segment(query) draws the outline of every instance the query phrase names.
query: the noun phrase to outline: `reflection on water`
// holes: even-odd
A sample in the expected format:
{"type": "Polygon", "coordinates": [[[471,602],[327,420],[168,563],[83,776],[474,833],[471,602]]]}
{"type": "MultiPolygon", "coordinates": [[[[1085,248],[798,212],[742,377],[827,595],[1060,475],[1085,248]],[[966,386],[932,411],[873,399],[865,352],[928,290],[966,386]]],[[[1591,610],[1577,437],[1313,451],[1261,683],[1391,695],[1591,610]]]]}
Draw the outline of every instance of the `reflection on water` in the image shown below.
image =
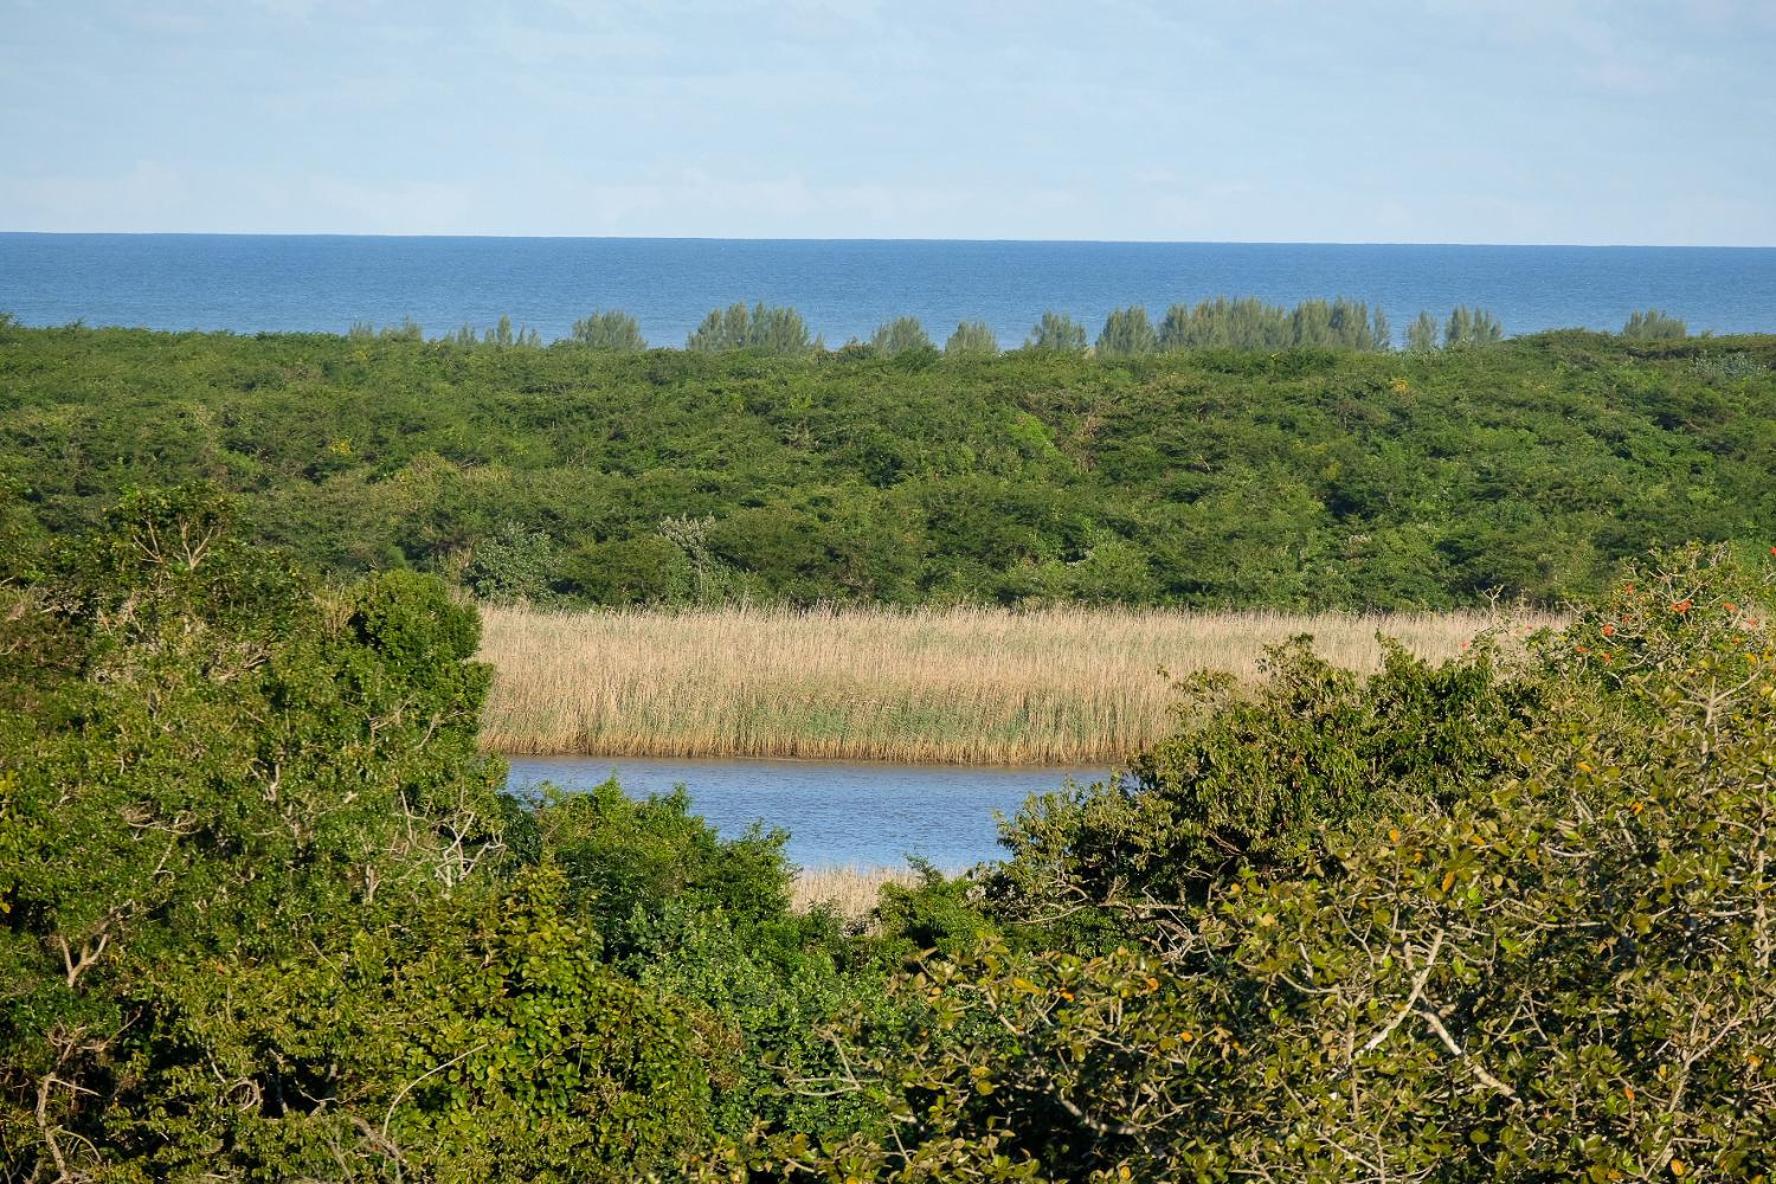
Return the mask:
{"type": "Polygon", "coordinates": [[[520,792],[549,781],[564,789],[587,789],[616,774],[626,792],[638,797],[669,792],[680,783],[688,789],[694,809],[727,836],[739,834],[755,820],[790,831],[789,858],[803,866],[899,866],[912,854],[949,870],[998,856],[995,811],[1011,816],[1030,794],[1059,788],[1070,778],[1081,783],[1105,778],[1106,769],[991,768],[812,761],[706,760],[570,756],[509,758],[509,788],[520,792]]]}

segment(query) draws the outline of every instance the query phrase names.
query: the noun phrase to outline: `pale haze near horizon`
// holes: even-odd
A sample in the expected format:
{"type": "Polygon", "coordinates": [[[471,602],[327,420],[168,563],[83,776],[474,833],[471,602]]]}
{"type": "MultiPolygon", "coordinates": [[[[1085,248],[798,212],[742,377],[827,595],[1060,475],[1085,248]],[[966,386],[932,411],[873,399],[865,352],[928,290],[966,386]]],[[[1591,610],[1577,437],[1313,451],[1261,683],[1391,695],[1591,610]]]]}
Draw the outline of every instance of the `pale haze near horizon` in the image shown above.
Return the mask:
{"type": "Polygon", "coordinates": [[[1776,245],[1776,3],[1771,0],[1422,0],[1412,3],[1252,0],[1240,3],[877,3],[872,0],[490,4],[312,0],[173,0],[150,6],[107,0],[4,0],[0,101],[11,117],[0,195],[0,231],[67,231],[1776,245]]]}

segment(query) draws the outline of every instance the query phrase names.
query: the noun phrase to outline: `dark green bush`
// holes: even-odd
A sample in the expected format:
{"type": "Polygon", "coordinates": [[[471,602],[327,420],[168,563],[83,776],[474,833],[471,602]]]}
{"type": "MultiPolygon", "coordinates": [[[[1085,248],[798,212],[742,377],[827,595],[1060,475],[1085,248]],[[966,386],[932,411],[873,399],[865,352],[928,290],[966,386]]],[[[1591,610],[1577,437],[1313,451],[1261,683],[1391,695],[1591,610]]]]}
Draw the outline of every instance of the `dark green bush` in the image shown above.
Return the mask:
{"type": "MultiPolygon", "coordinates": [[[[917,1020],[892,1036],[866,1018],[849,1027],[851,1088],[897,1119],[891,1140],[865,1133],[798,1155],[793,1138],[757,1132],[718,1151],[704,1179],[743,1166],[787,1165],[786,1178],[1108,1180],[1366,1179],[1765,1179],[1776,1165],[1776,1006],[1770,872],[1776,857],[1769,770],[1775,761],[1776,563],[1752,571],[1723,552],[1695,549],[1635,573],[1563,630],[1533,639],[1527,662],[1505,675],[1483,660],[1376,676],[1378,707],[1301,667],[1253,701],[1214,710],[1152,759],[1207,785],[1213,757],[1231,757],[1224,786],[1298,781],[1290,815],[1247,797],[1251,821],[1281,818],[1287,864],[1230,844],[1207,882],[1196,873],[1227,832],[1203,826],[1215,804],[1180,811],[1184,876],[1112,875],[1083,858],[1035,867],[1026,848],[1010,866],[1039,876],[1051,936],[1085,905],[1106,903],[1097,950],[987,938],[968,953],[934,956],[894,986],[917,1020]],[[1338,739],[1315,736],[1307,720],[1321,719],[1338,739]],[[1234,756],[1242,737],[1262,751],[1234,756]]],[[[1021,832],[1052,831],[1048,850],[1099,850],[1110,836],[1103,815],[1050,800],[1024,816],[1021,832]]],[[[1176,795],[1180,781],[1102,789],[1079,800],[1145,817],[1141,799],[1176,795]]]]}
{"type": "MultiPolygon", "coordinates": [[[[1023,350],[934,366],[921,350],[894,357],[492,348],[302,335],[239,337],[112,330],[13,330],[0,424],[0,482],[12,486],[6,513],[38,541],[90,527],[127,487],[205,480],[234,495],[248,533],[339,579],[402,566],[471,581],[491,596],[607,603],[753,599],[910,602],[1079,600],[1209,607],[1434,608],[1480,603],[1496,588],[1550,605],[1599,592],[1622,560],[1689,539],[1754,541],[1776,516],[1776,346],[1763,339],[1629,342],[1608,334],[1554,333],[1482,349],[1389,354],[1339,346],[1211,347],[1212,329],[1240,324],[1234,303],[1204,318],[1202,344],[1115,364],[1066,350],[1023,350]],[[660,551],[662,522],[705,522],[701,554],[660,551]]],[[[1303,319],[1355,333],[1357,309],[1333,303],[1303,319]]]]}

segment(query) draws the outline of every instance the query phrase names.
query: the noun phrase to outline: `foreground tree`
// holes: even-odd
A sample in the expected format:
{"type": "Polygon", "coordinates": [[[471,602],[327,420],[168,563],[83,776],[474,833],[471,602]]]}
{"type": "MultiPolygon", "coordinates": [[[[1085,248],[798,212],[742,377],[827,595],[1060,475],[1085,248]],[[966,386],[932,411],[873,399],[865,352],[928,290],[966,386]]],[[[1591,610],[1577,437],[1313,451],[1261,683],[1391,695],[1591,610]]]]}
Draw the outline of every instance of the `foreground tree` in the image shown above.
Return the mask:
{"type": "Polygon", "coordinates": [[[864,1024],[850,1029],[856,1071],[827,1085],[875,1095],[897,1122],[892,1140],[857,1137],[818,1148],[763,1137],[727,1149],[715,1172],[743,1163],[801,1180],[835,1174],[877,1179],[1762,1180],[1776,1167],[1776,881],[1775,635],[1766,618],[1776,580],[1699,549],[1632,578],[1564,630],[1535,639],[1523,664],[1491,643],[1443,669],[1393,670],[1373,698],[1333,693],[1327,746],[1309,721],[1321,708],[1323,675],[1264,690],[1229,719],[1189,724],[1174,755],[1178,782],[1112,786],[1034,807],[1008,832],[1015,854],[1005,873],[1015,924],[964,953],[930,957],[898,989],[925,1009],[920,1031],[890,1042],[864,1024]],[[1182,784],[1213,785],[1256,785],[1251,798],[1179,795],[1182,784]],[[1254,776],[1186,755],[1236,756],[1244,735],[1254,776]],[[1416,735],[1443,754],[1411,773],[1416,735]],[[1260,825],[1290,802],[1279,846],[1260,825]],[[1408,722],[1396,739],[1381,721],[1408,722]]]}
{"type": "Polygon", "coordinates": [[[0,684],[0,1137],[0,1179],[480,1176],[516,1180],[569,1169],[588,1179],[628,1179],[697,1140],[709,1086],[694,1031],[671,1007],[598,965],[596,933],[555,906],[560,890],[546,868],[511,879],[491,874],[507,860],[501,764],[478,754],[474,735],[489,672],[474,662],[478,622],[433,579],[391,572],[339,593],[313,587],[282,562],[236,541],[230,503],[201,486],[127,497],[101,536],[65,548],[43,580],[5,589],[0,684]]]}

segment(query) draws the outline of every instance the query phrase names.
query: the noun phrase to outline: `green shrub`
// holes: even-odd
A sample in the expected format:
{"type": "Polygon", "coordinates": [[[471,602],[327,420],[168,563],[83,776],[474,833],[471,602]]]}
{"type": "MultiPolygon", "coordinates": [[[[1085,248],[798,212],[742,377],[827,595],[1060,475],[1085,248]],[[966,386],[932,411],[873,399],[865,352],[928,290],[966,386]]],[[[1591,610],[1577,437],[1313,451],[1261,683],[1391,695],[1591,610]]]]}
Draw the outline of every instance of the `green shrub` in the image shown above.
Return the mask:
{"type": "Polygon", "coordinates": [[[1392,335],[1384,311],[1341,297],[1334,301],[1308,300],[1292,309],[1270,305],[1256,299],[1219,297],[1194,306],[1174,305],[1168,311],[1157,334],[1160,349],[1211,349],[1274,350],[1297,348],[1331,348],[1368,351],[1390,349],[1392,335]]]}
{"type": "MultiPolygon", "coordinates": [[[[1005,864],[884,892],[871,934],[847,934],[831,914],[791,915],[781,832],[722,839],[679,794],[637,802],[616,786],[522,802],[498,795],[504,769],[476,750],[488,669],[474,662],[479,622],[437,579],[400,571],[329,589],[239,538],[235,503],[201,484],[134,491],[106,512],[103,531],[63,541],[0,591],[0,1171],[6,1179],[540,1179],[1211,1180],[1765,1179],[1776,1166],[1776,920],[1769,909],[1776,856],[1776,558],[1692,545],[1625,574],[1556,631],[1484,638],[1459,659],[1432,665],[1393,649],[1373,676],[1331,669],[1300,639],[1273,652],[1256,687],[1206,675],[1187,682],[1176,728],[1111,783],[1037,798],[1005,829],[1005,864]]],[[[964,512],[1026,513],[1010,489],[982,481],[964,512]]]]}
{"type": "Polygon", "coordinates": [[[935,346],[916,317],[900,317],[879,326],[872,335],[871,345],[881,356],[892,357],[911,352],[930,352],[935,350],[935,346]]]}
{"type": "Polygon", "coordinates": [[[644,918],[657,917],[676,900],[720,911],[743,921],[764,921],[786,912],[790,870],[781,852],[787,833],[757,829],[738,839],[724,841],[700,818],[691,814],[684,791],[639,801],[628,798],[613,779],[583,794],[545,793],[535,808],[543,859],[562,870],[576,906],[604,936],[608,948],[618,957],[629,949],[629,930],[644,918]]]}
{"type": "MultiPolygon", "coordinates": [[[[124,330],[18,329],[7,342],[9,402],[0,411],[0,473],[19,490],[8,505],[40,541],[88,529],[128,486],[207,479],[238,496],[246,531],[332,579],[409,566],[458,580],[508,523],[548,533],[557,553],[542,572],[544,591],[586,603],[757,598],[903,603],[1068,596],[1066,568],[1112,537],[1152,576],[1118,595],[1094,581],[1091,597],[1193,607],[1399,609],[1481,604],[1493,587],[1549,605],[1597,593],[1623,559],[1689,539],[1754,541],[1776,514],[1776,373],[1771,342],[1752,338],[1664,346],[1572,332],[1389,359],[1345,347],[1175,348],[1130,367],[1067,351],[1020,350],[959,365],[933,365],[917,350],[889,363],[759,354],[356,344],[324,335],[173,335],[124,330]],[[642,564],[662,521],[752,520],[705,530],[705,546],[647,576],[642,564]],[[757,510],[817,533],[819,546],[774,545],[757,510]],[[706,542],[744,536],[750,569],[725,572],[706,542]],[[585,560],[620,542],[612,580],[591,575],[585,560]],[[693,591],[669,591],[691,563],[693,591]]],[[[495,595],[512,595],[513,582],[476,567],[495,595]]]]}
{"type": "Polygon", "coordinates": [[[1409,352],[1423,353],[1439,349],[1441,329],[1435,317],[1427,311],[1422,311],[1407,329],[1407,348],[1409,352]]]}
{"type": "Polygon", "coordinates": [[[1502,325],[1493,315],[1485,310],[1463,306],[1453,310],[1444,328],[1444,347],[1454,349],[1493,344],[1503,339],[1502,325]]]}
{"type": "MultiPolygon", "coordinates": [[[[1363,698],[1300,675],[1183,729],[1171,759],[1244,790],[1245,767],[1208,772],[1200,758],[1250,739],[1260,780],[1335,773],[1353,792],[1305,795],[1290,839],[1255,863],[1201,812],[1182,832],[1200,852],[1226,845],[1209,892],[1190,886],[1202,859],[1184,860],[1184,877],[1096,875],[1089,865],[1046,866],[1049,933],[1093,901],[1116,914],[1121,943],[1098,952],[1010,945],[990,937],[965,955],[933,957],[894,985],[919,1021],[893,1037],[867,1020],[850,1027],[852,1088],[899,1119],[892,1141],[861,1134],[823,1147],[806,1168],[878,1179],[1371,1179],[1371,1173],[1434,1179],[1763,1179],[1776,1165],[1776,999],[1769,984],[1776,943],[1767,906],[1776,851],[1768,770],[1776,760],[1774,577],[1697,548],[1635,574],[1563,630],[1533,639],[1523,668],[1477,677],[1474,662],[1378,676],[1378,694],[1408,723],[1397,738],[1361,725],[1363,698]],[[1291,700],[1304,715],[1281,736],[1252,730],[1291,700]],[[1330,709],[1335,742],[1326,745],[1307,725],[1330,709]]],[[[760,1131],[717,1152],[711,1172],[783,1157],[787,1141],[760,1131]]],[[[1087,812],[1052,817],[1057,836],[1102,826],[1087,812]]],[[[1159,784],[1121,788],[1130,803],[1169,792],[1159,784]]]]}
{"type": "Polygon", "coordinates": [[[753,350],[766,354],[790,356],[806,355],[816,348],[804,320],[795,309],[766,306],[762,301],[749,309],[743,301],[727,308],[712,311],[688,338],[685,349],[695,352],[718,352],[753,350]]]}
{"type": "Polygon", "coordinates": [[[1087,336],[1085,327],[1065,314],[1050,311],[1044,313],[1032,330],[1025,344],[1025,349],[1063,353],[1077,353],[1086,350],[1087,336]]]}
{"type": "Polygon", "coordinates": [[[566,593],[597,604],[616,606],[680,603],[690,598],[694,571],[681,548],[660,535],[646,535],[634,538],[622,538],[594,544],[564,559],[560,565],[566,593]]]}
{"type": "Polygon", "coordinates": [[[1656,308],[1632,312],[1621,331],[1621,336],[1628,339],[1653,341],[1664,340],[1680,340],[1688,336],[1687,324],[1682,320],[1668,315],[1656,308]]]}
{"type": "MultiPolygon", "coordinates": [[[[1003,909],[1027,921],[1062,911],[1064,901],[1116,915],[1111,931],[1127,934],[1144,901],[1195,902],[1240,874],[1287,875],[1322,859],[1326,844],[1340,829],[1410,805],[1446,806],[1508,768],[1519,731],[1535,722],[1540,691],[1532,680],[1504,678],[1487,644],[1458,661],[1435,667],[1390,644],[1383,671],[1365,679],[1316,657],[1306,636],[1268,651],[1259,687],[1245,690],[1227,675],[1203,674],[1181,683],[1180,730],[1133,757],[1123,778],[1084,792],[1040,798],[1004,831],[1010,857],[989,882],[1003,909]]],[[[1089,916],[1073,923],[1104,931],[1089,916]]]]}
{"type": "Polygon", "coordinates": [[[575,321],[572,327],[570,340],[576,345],[615,352],[638,352],[647,349],[647,343],[634,316],[616,310],[606,310],[575,321]]]}
{"type": "Polygon", "coordinates": [[[946,877],[941,871],[924,861],[913,861],[920,878],[917,884],[910,887],[890,882],[883,885],[875,915],[883,941],[901,946],[908,955],[935,949],[947,955],[964,955],[986,938],[999,932],[999,926],[976,904],[977,884],[968,876],[946,877]]]}
{"type": "Polygon", "coordinates": [[[479,542],[464,572],[464,581],[478,598],[495,601],[539,601],[547,598],[556,575],[558,561],[554,542],[546,532],[529,530],[516,522],[505,522],[494,536],[479,542]]]}
{"type": "MultiPolygon", "coordinates": [[[[64,549],[36,597],[18,602],[16,645],[0,674],[0,981],[0,1160],[12,1177],[61,1172],[155,1179],[204,1169],[277,1177],[318,1170],[300,1149],[330,1137],[374,1173],[390,1166],[389,1149],[375,1139],[397,1097],[349,1070],[345,1051],[380,1004],[353,1000],[315,1027],[290,1010],[291,994],[266,989],[305,967],[341,968],[362,936],[387,933],[466,885],[500,850],[502,766],[479,755],[475,737],[489,671],[472,662],[477,625],[435,579],[393,572],[345,593],[319,593],[281,559],[245,548],[231,532],[232,505],[202,486],[134,493],[108,515],[108,530],[64,549]]],[[[397,1065],[402,1081],[431,1067],[397,1065]]]]}
{"type": "Polygon", "coordinates": [[[1116,309],[1109,314],[1096,342],[1096,352],[1102,356],[1123,357],[1154,353],[1158,348],[1158,338],[1150,322],[1145,307],[1132,306],[1125,309],[1116,309]]]}
{"type": "Polygon", "coordinates": [[[990,356],[999,353],[999,344],[996,336],[984,321],[961,321],[944,345],[944,353],[948,356],[990,356]]]}

